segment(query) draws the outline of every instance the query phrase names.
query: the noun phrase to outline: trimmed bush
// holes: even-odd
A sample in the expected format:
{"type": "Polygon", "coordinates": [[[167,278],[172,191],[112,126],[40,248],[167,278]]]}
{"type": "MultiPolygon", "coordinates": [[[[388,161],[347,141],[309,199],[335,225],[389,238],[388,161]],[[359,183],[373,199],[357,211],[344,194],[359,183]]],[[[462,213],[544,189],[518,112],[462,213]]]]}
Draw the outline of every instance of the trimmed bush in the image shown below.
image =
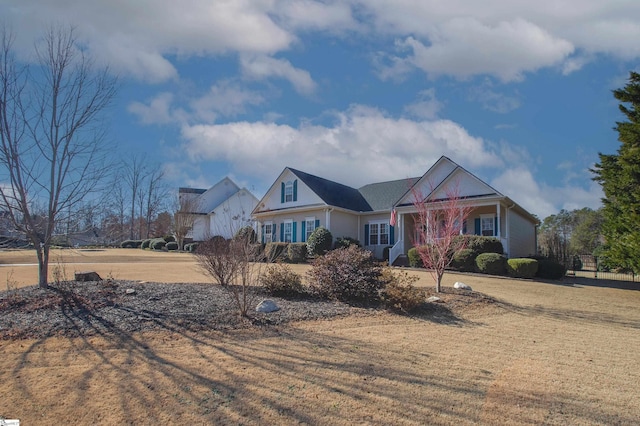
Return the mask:
{"type": "Polygon", "coordinates": [[[244,240],[248,240],[249,243],[253,244],[257,242],[257,235],[254,229],[250,226],[244,226],[239,229],[234,236],[234,239],[239,240],[237,239],[244,240]]]}
{"type": "Polygon", "coordinates": [[[506,271],[507,260],[503,255],[496,253],[483,253],[479,255],[475,259],[477,270],[482,273],[493,275],[505,275],[506,271]]]}
{"type": "Polygon", "coordinates": [[[194,243],[189,243],[184,246],[184,250],[190,253],[194,253],[196,250],[198,246],[198,243],[196,242],[192,242],[194,243]]]}
{"type": "Polygon", "coordinates": [[[349,302],[350,301],[375,302],[379,300],[379,291],[383,288],[385,283],[381,278],[382,268],[373,256],[371,252],[354,246],[331,251],[315,260],[311,269],[308,273],[309,286],[312,293],[324,298],[349,302]]]}
{"type": "Polygon", "coordinates": [[[172,242],[176,242],[176,240],[174,236],[172,235],[168,235],[163,237],[166,243],[172,242]]]}
{"type": "Polygon", "coordinates": [[[336,239],[334,246],[335,249],[341,248],[345,248],[354,245],[358,247],[362,247],[360,243],[357,239],[349,237],[340,237],[336,239]]]}
{"type": "Polygon", "coordinates": [[[517,278],[531,278],[535,277],[538,270],[538,261],[534,259],[526,258],[513,258],[507,260],[507,271],[509,276],[517,278]]]}
{"type": "Polygon", "coordinates": [[[423,268],[424,266],[422,260],[419,255],[417,247],[413,247],[408,250],[407,255],[409,262],[410,266],[416,268],[423,268]]]}
{"type": "Polygon", "coordinates": [[[287,258],[289,262],[296,263],[302,263],[306,261],[307,255],[307,248],[306,243],[289,243],[287,250],[287,258]]]}
{"type": "Polygon", "coordinates": [[[388,309],[399,310],[405,312],[410,312],[422,304],[425,300],[425,294],[423,290],[417,288],[413,285],[419,278],[415,276],[411,276],[405,272],[395,273],[389,268],[384,268],[381,279],[386,283],[380,294],[381,300],[388,309]]]}
{"type": "Polygon", "coordinates": [[[474,251],[476,254],[476,256],[483,253],[494,253],[503,254],[504,250],[501,242],[498,238],[473,235],[464,235],[455,238],[461,238],[466,240],[465,248],[474,251]]]}
{"type": "Polygon", "coordinates": [[[264,254],[267,262],[273,262],[285,260],[288,252],[289,243],[281,242],[270,242],[272,243],[267,243],[264,250],[264,254]]]}
{"type": "Polygon", "coordinates": [[[154,250],[161,250],[165,248],[166,242],[163,238],[155,238],[150,241],[150,248],[154,250]]]}
{"type": "Polygon", "coordinates": [[[150,246],[151,239],[146,239],[142,241],[140,249],[148,249],[150,246]]]}
{"type": "Polygon", "coordinates": [[[308,254],[312,256],[319,256],[323,255],[328,252],[331,248],[333,243],[333,239],[332,235],[330,231],[323,227],[318,227],[313,231],[309,237],[307,242],[307,246],[308,254]]]}
{"type": "Polygon", "coordinates": [[[290,269],[289,265],[284,264],[277,264],[268,267],[265,273],[261,278],[260,283],[269,294],[276,296],[296,296],[304,292],[301,277],[290,269]]]}
{"type": "Polygon", "coordinates": [[[176,242],[167,242],[165,246],[168,251],[174,251],[178,249],[178,243],[176,242]]]}
{"type": "Polygon", "coordinates": [[[475,259],[477,255],[472,249],[468,249],[461,250],[454,256],[450,265],[451,268],[462,272],[472,272],[476,270],[476,266],[475,259]]]}
{"type": "Polygon", "coordinates": [[[142,240],[125,240],[121,242],[120,247],[123,248],[137,248],[141,247],[142,243],[142,240]]]}
{"type": "Polygon", "coordinates": [[[561,264],[553,260],[545,258],[538,259],[538,270],[536,276],[540,278],[547,279],[557,280],[561,279],[565,276],[566,272],[566,268],[561,264]]]}

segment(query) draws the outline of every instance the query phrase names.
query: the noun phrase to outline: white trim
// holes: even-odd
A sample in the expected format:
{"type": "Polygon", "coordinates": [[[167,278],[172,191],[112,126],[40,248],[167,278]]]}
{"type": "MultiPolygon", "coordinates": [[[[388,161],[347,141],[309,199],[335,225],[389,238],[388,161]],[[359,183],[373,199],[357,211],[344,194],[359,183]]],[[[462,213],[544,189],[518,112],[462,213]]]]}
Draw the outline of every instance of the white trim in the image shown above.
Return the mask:
{"type": "Polygon", "coordinates": [[[388,220],[380,220],[376,221],[368,221],[369,229],[369,233],[368,238],[370,246],[377,245],[385,245],[383,246],[389,245],[390,235],[390,226],[388,220]],[[378,232],[376,237],[377,242],[373,245],[371,238],[372,225],[377,225],[378,232]],[[381,235],[387,235],[387,243],[381,243],[381,235]],[[386,232],[381,234],[380,230],[382,224],[386,227],[386,232]]]}
{"type": "Polygon", "coordinates": [[[484,230],[484,219],[491,219],[491,223],[492,235],[489,235],[493,237],[497,236],[495,226],[496,215],[494,214],[481,214],[480,216],[479,214],[480,220],[480,235],[484,236],[483,232],[484,230]]]}
{"type": "Polygon", "coordinates": [[[283,237],[283,241],[281,242],[287,242],[291,243],[293,240],[293,220],[291,219],[284,219],[282,223],[283,229],[282,233],[283,237]],[[287,239],[287,225],[290,225],[290,230],[289,239],[287,239]]]}

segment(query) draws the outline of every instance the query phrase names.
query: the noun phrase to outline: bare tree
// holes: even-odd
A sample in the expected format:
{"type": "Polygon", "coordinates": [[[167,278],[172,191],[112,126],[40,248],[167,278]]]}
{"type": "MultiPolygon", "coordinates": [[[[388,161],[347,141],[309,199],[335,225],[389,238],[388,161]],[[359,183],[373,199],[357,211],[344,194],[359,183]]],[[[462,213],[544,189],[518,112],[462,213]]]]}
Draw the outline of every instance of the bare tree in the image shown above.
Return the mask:
{"type": "Polygon", "coordinates": [[[129,238],[134,239],[136,211],[137,201],[140,197],[141,188],[145,170],[144,163],[139,157],[134,155],[129,161],[125,162],[122,172],[124,182],[127,184],[131,201],[130,208],[130,221],[129,238]]]}
{"type": "Polygon", "coordinates": [[[146,229],[145,238],[150,238],[151,225],[157,215],[165,204],[169,192],[167,187],[164,183],[164,171],[159,168],[154,168],[145,176],[146,184],[146,189],[144,206],[145,210],[145,215],[146,229]]]}
{"type": "Polygon", "coordinates": [[[435,198],[433,187],[429,195],[425,196],[416,189],[412,189],[413,203],[417,213],[413,215],[417,230],[417,239],[414,244],[424,265],[430,272],[436,283],[436,292],[440,292],[442,278],[446,269],[450,264],[453,258],[458,252],[466,247],[467,239],[459,237],[463,233],[464,223],[471,213],[472,207],[464,203],[459,194],[459,188],[457,184],[453,184],[444,190],[444,198],[435,198]]]}
{"type": "Polygon", "coordinates": [[[179,250],[183,250],[185,240],[188,234],[193,228],[196,217],[197,217],[198,203],[194,194],[182,193],[179,192],[174,209],[174,232],[179,250]]]}
{"type": "Polygon", "coordinates": [[[78,44],[73,28],[53,28],[47,31],[41,43],[35,46],[35,56],[39,66],[19,65],[13,50],[13,35],[3,27],[0,49],[0,172],[4,185],[0,186],[1,207],[8,211],[12,220],[35,246],[39,267],[39,286],[47,287],[50,244],[59,213],[71,209],[96,189],[109,169],[104,166],[108,151],[103,139],[101,116],[116,94],[116,79],[110,75],[107,68],[98,69],[78,44]],[[43,206],[43,215],[36,217],[32,206],[43,206]]]}
{"type": "Polygon", "coordinates": [[[240,316],[247,317],[250,309],[257,296],[255,288],[264,274],[267,263],[261,262],[264,256],[260,244],[252,243],[252,235],[247,232],[232,239],[227,240],[220,236],[214,237],[200,244],[194,254],[201,269],[230,294],[238,310],[240,316]]]}

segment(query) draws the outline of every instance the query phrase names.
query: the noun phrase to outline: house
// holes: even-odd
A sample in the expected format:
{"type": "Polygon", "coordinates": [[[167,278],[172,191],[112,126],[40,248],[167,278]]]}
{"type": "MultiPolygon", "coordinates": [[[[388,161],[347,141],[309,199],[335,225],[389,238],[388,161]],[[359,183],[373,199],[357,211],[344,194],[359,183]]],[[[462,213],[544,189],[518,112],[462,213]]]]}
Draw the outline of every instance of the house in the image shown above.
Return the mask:
{"type": "Polygon", "coordinates": [[[241,188],[230,179],[226,177],[209,189],[179,188],[179,201],[182,208],[194,214],[193,226],[187,237],[195,241],[203,241],[217,235],[227,238],[233,237],[239,228],[246,226],[254,226],[251,217],[251,211],[258,205],[258,199],[249,191],[245,188],[241,188]]]}
{"type": "Polygon", "coordinates": [[[284,169],[251,213],[257,223],[260,237],[263,242],[281,241],[286,242],[306,242],[314,228],[322,226],[330,230],[334,238],[349,237],[357,239],[378,258],[383,258],[384,247],[389,247],[389,259],[391,264],[410,249],[416,240],[414,193],[420,193],[432,200],[442,200],[450,187],[455,184],[460,201],[472,209],[463,227],[463,233],[496,237],[502,242],[505,252],[510,257],[520,257],[536,254],[536,238],[537,218],[509,198],[502,194],[444,155],[423,176],[369,184],[357,189],[288,167],[284,169]]]}

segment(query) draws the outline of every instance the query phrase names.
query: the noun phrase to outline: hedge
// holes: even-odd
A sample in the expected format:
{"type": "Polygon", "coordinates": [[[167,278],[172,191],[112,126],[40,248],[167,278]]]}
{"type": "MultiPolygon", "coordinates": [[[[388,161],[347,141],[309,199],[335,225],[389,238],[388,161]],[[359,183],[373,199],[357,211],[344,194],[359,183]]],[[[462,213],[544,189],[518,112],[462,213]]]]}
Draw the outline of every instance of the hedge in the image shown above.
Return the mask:
{"type": "Polygon", "coordinates": [[[289,243],[287,250],[287,258],[289,262],[296,263],[302,263],[306,261],[307,255],[307,247],[306,243],[289,243]]]}
{"type": "Polygon", "coordinates": [[[451,268],[462,272],[474,272],[476,269],[476,265],[475,261],[476,257],[476,253],[470,249],[462,249],[454,256],[450,265],[451,268]]]}
{"type": "Polygon", "coordinates": [[[121,242],[120,247],[123,248],[140,248],[142,244],[142,240],[125,240],[121,242]]]}
{"type": "Polygon", "coordinates": [[[507,260],[507,271],[509,276],[517,278],[534,278],[538,270],[538,261],[534,259],[526,258],[513,258],[507,260]]]}
{"type": "Polygon", "coordinates": [[[266,244],[264,253],[265,257],[268,262],[274,262],[278,261],[285,260],[287,256],[289,243],[281,242],[272,242],[266,244]]]}
{"type": "Polygon", "coordinates": [[[478,255],[475,260],[478,271],[485,274],[496,275],[505,275],[507,262],[506,258],[502,255],[498,253],[483,253],[478,255]]]}

